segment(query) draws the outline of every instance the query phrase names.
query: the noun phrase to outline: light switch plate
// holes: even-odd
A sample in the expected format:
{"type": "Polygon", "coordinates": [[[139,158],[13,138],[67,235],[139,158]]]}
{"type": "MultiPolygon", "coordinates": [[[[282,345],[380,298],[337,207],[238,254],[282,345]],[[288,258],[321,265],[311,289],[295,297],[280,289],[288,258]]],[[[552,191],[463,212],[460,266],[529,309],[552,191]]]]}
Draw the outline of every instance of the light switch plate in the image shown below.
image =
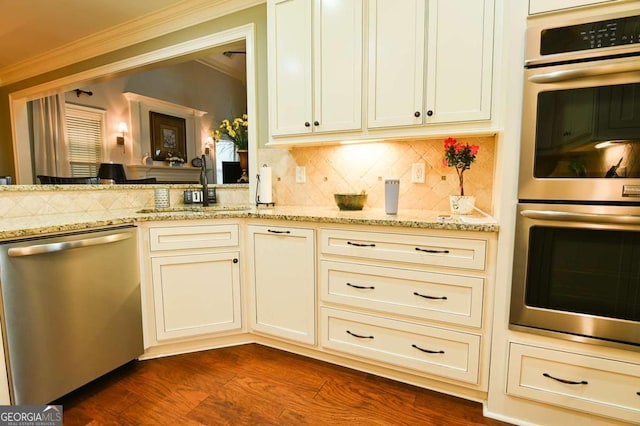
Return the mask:
{"type": "Polygon", "coordinates": [[[305,183],[306,181],[306,168],[303,166],[296,166],[296,183],[305,183]]]}
{"type": "Polygon", "coordinates": [[[425,181],[425,163],[423,162],[420,162],[412,164],[411,181],[413,183],[424,183],[425,181]]]}

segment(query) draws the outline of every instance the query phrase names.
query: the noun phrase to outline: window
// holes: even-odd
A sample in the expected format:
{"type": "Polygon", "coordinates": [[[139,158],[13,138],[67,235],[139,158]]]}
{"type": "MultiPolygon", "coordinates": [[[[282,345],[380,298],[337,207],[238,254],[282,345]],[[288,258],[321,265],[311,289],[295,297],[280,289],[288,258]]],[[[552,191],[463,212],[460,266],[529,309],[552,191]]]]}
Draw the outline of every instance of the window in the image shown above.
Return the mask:
{"type": "Polygon", "coordinates": [[[67,131],[68,147],[68,155],[69,159],[71,176],[77,177],[93,176],[97,176],[99,166],[103,158],[103,147],[106,131],[105,127],[106,123],[106,113],[104,110],[76,105],[67,103],[65,106],[65,115],[67,131]]]}

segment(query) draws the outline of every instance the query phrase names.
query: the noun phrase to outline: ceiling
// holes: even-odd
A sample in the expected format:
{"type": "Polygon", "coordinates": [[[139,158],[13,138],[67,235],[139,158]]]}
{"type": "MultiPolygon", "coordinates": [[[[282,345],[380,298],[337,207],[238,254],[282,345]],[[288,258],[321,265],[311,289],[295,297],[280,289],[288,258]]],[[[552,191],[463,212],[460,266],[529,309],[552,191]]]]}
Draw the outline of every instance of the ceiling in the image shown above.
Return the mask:
{"type": "MultiPolygon", "coordinates": [[[[127,24],[132,26],[140,20],[179,5],[189,4],[190,0],[146,0],[142,1],[120,0],[0,0],[0,71],[45,54],[83,39],[89,39],[116,27],[121,27],[123,31],[127,31],[127,24]]],[[[244,55],[237,54],[229,56],[219,52],[208,58],[203,58],[203,62],[237,78],[243,79],[245,67],[244,55]]],[[[244,50],[244,46],[232,46],[224,50],[244,50]]]]}
{"type": "Polygon", "coordinates": [[[0,0],[0,69],[26,60],[115,26],[124,24],[172,5],[182,2],[184,0],[162,0],[142,1],[120,0],[0,0]]]}

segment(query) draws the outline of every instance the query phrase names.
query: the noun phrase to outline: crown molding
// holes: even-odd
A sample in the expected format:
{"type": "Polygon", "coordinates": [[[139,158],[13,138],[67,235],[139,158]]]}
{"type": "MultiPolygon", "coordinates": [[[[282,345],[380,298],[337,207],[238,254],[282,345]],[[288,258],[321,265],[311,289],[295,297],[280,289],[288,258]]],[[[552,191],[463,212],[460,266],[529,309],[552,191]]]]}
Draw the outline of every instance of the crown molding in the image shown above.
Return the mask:
{"type": "Polygon", "coordinates": [[[201,63],[201,64],[220,72],[230,77],[240,81],[241,83],[246,84],[246,73],[244,69],[240,71],[239,69],[234,66],[224,62],[222,59],[216,56],[211,55],[204,58],[197,59],[196,62],[201,63]]]}
{"type": "Polygon", "coordinates": [[[192,26],[263,3],[267,0],[186,0],[177,4],[160,10],[152,14],[120,24],[29,59],[13,65],[0,69],[0,87],[98,56],[192,26]]]}

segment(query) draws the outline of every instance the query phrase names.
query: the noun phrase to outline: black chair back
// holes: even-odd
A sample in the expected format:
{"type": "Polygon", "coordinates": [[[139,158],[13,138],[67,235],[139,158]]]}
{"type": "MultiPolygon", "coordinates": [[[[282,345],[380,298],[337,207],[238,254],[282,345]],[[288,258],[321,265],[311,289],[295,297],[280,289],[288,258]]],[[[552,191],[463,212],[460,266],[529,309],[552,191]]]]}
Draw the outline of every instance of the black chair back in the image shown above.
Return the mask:
{"type": "Polygon", "coordinates": [[[38,175],[37,177],[41,184],[56,184],[60,185],[69,184],[100,184],[100,178],[96,176],[90,177],[63,177],[42,175],[38,175]]]}

